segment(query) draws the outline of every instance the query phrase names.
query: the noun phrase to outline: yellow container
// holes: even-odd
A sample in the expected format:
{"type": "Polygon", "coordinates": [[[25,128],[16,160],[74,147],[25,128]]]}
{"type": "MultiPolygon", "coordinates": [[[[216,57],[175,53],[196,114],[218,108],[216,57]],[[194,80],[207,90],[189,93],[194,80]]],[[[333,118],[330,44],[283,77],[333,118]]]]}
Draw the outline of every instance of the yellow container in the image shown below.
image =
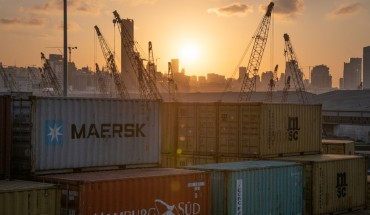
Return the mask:
{"type": "Polygon", "coordinates": [[[327,154],[341,154],[354,155],[355,149],[355,145],[354,141],[350,140],[333,140],[323,139],[322,142],[322,153],[327,154]]]}

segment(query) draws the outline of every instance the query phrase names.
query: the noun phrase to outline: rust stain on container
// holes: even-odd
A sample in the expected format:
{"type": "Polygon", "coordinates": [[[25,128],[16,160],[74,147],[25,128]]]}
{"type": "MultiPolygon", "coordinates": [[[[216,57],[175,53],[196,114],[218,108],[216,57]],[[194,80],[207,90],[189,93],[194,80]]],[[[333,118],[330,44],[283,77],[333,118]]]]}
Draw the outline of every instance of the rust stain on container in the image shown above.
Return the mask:
{"type": "Polygon", "coordinates": [[[52,182],[61,185],[62,189],[62,210],[73,214],[90,215],[124,214],[128,215],[145,214],[209,214],[209,174],[202,171],[193,171],[177,169],[157,168],[151,169],[138,169],[83,173],[43,176],[38,178],[38,180],[52,182]]]}

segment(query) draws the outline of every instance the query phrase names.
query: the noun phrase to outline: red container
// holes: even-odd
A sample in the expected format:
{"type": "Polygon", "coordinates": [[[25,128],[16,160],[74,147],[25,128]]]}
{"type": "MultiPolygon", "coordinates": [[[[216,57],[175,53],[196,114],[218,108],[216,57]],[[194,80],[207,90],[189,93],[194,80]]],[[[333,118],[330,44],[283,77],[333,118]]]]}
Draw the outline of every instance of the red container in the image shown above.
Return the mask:
{"type": "Polygon", "coordinates": [[[150,168],[146,169],[139,169],[78,173],[56,175],[52,175],[37,177],[40,181],[56,183],[60,185],[62,190],[62,202],[61,200],[62,213],[86,215],[104,215],[123,214],[127,215],[160,214],[184,214],[193,215],[210,214],[209,192],[210,188],[209,177],[208,173],[196,170],[189,170],[162,168],[150,168]]]}

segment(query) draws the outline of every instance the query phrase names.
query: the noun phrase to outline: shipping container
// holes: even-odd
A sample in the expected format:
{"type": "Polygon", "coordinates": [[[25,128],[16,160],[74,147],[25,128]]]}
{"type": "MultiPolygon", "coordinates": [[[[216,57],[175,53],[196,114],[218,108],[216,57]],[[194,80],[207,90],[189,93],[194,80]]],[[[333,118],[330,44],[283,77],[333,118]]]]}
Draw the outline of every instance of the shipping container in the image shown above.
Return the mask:
{"type": "Polygon", "coordinates": [[[177,114],[176,103],[161,103],[160,107],[161,135],[161,152],[162,154],[166,154],[175,153],[177,149],[176,143],[177,139],[176,137],[178,132],[177,125],[178,121],[177,120],[177,114]]]}
{"type": "Polygon", "coordinates": [[[11,115],[10,108],[11,100],[10,96],[2,96],[4,97],[0,97],[0,179],[9,178],[10,176],[10,171],[11,151],[11,115]]]}
{"type": "Polygon", "coordinates": [[[335,140],[323,139],[322,142],[322,153],[327,154],[341,154],[354,155],[355,153],[355,145],[354,141],[350,140],[335,140]]]}
{"type": "Polygon", "coordinates": [[[362,208],[366,207],[366,188],[367,184],[366,180],[367,174],[365,158],[360,156],[348,155],[323,154],[321,155],[313,155],[297,156],[277,158],[281,161],[291,161],[303,163],[305,169],[304,186],[304,192],[305,214],[309,215],[313,215],[333,213],[362,208]]]}
{"type": "Polygon", "coordinates": [[[43,183],[31,181],[11,180],[0,180],[0,215],[5,215],[59,215],[60,211],[61,191],[53,184],[47,183],[43,183]]]}
{"type": "Polygon", "coordinates": [[[193,215],[210,214],[209,197],[210,188],[209,179],[209,174],[202,171],[164,168],[148,168],[146,169],[136,169],[96,172],[76,173],[55,175],[39,176],[38,180],[59,184],[62,190],[62,198],[61,205],[63,214],[95,215],[122,214],[128,215],[147,214],[186,214],[193,215]]]}
{"type": "Polygon", "coordinates": [[[367,176],[367,187],[366,202],[367,208],[370,209],[370,176],[367,176]]]}
{"type": "Polygon", "coordinates": [[[1,173],[6,168],[11,168],[11,175],[18,177],[28,176],[34,174],[45,174],[61,172],[82,171],[86,168],[90,169],[109,168],[114,169],[135,166],[158,166],[160,162],[160,145],[161,141],[160,126],[160,109],[158,101],[149,101],[131,100],[123,101],[119,99],[79,98],[37,97],[28,96],[20,98],[12,97],[9,106],[1,107],[9,113],[11,126],[9,131],[2,129],[0,138],[4,139],[10,132],[11,140],[1,144],[1,154],[6,149],[11,148],[10,164],[4,162],[5,158],[1,157],[1,173]]]}
{"type": "MultiPolygon", "coordinates": [[[[176,148],[181,151],[181,154],[204,155],[229,156],[233,157],[238,156],[261,158],[298,155],[303,154],[317,154],[321,152],[321,105],[315,105],[264,103],[177,103],[177,105],[169,104],[169,106],[178,110],[178,127],[176,148]]],[[[170,128],[162,128],[163,131],[172,130],[176,119],[174,118],[170,128]]],[[[175,131],[169,135],[176,135],[175,131]]],[[[166,143],[162,143],[167,148],[166,143]]]]}
{"type": "Polygon", "coordinates": [[[251,214],[255,215],[278,214],[302,214],[303,204],[303,168],[301,164],[292,162],[261,161],[234,162],[228,163],[208,164],[191,166],[186,168],[206,171],[210,173],[212,188],[211,194],[212,200],[212,204],[211,215],[240,214],[251,214]]]}

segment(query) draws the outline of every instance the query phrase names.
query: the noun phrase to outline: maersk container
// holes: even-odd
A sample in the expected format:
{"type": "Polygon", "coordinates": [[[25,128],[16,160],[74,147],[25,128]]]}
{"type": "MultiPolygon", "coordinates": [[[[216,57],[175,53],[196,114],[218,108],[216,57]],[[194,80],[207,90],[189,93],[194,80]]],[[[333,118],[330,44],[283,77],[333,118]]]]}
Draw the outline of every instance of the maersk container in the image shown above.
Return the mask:
{"type": "Polygon", "coordinates": [[[63,214],[96,215],[107,215],[122,214],[126,215],[163,214],[182,214],[197,215],[210,214],[209,201],[209,193],[210,189],[209,178],[209,174],[202,171],[164,168],[148,168],[146,169],[137,169],[94,172],[65,174],[41,176],[38,180],[50,182],[58,184],[62,190],[62,198],[61,205],[63,214]]]}
{"type": "Polygon", "coordinates": [[[71,171],[75,169],[81,170],[85,169],[117,168],[126,166],[157,166],[160,162],[160,133],[159,102],[155,101],[128,100],[124,101],[116,99],[69,98],[39,97],[28,97],[28,99],[12,99],[11,103],[12,123],[12,138],[11,145],[12,151],[11,160],[12,174],[17,176],[71,171]]]}
{"type": "Polygon", "coordinates": [[[212,208],[211,215],[240,214],[251,214],[255,215],[278,214],[294,214],[298,215],[302,214],[303,206],[303,168],[301,164],[293,162],[265,161],[253,161],[225,163],[198,165],[186,167],[186,168],[206,171],[210,173],[212,188],[211,194],[212,198],[212,208]]]}
{"type": "Polygon", "coordinates": [[[60,215],[60,207],[61,193],[59,189],[53,184],[47,183],[43,183],[31,181],[11,180],[0,180],[0,214],[4,215],[60,215]]]}
{"type": "Polygon", "coordinates": [[[327,154],[341,154],[354,155],[355,151],[355,145],[354,141],[350,140],[335,140],[323,139],[322,142],[322,153],[327,154]]]}
{"type": "Polygon", "coordinates": [[[329,214],[349,210],[353,210],[366,207],[367,170],[365,158],[360,156],[348,155],[323,154],[321,155],[312,155],[287,157],[277,158],[281,161],[291,161],[303,163],[305,169],[304,186],[304,192],[305,214],[310,215],[329,214]]]}

